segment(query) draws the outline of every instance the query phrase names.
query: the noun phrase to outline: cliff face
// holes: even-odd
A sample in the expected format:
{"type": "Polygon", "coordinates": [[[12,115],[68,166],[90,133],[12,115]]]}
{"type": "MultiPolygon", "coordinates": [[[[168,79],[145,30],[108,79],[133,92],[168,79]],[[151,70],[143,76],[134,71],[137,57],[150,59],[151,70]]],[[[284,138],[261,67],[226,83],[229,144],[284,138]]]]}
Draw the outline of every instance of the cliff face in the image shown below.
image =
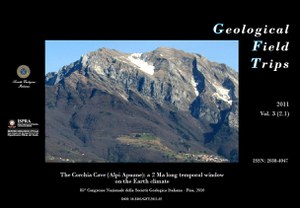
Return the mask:
{"type": "Polygon", "coordinates": [[[128,54],[104,48],[82,56],[80,60],[62,68],[56,73],[46,74],[46,161],[79,162],[201,162],[238,161],[238,73],[225,65],[212,62],[198,54],[192,54],[171,48],[159,48],[153,51],[141,54],[128,54]]]}

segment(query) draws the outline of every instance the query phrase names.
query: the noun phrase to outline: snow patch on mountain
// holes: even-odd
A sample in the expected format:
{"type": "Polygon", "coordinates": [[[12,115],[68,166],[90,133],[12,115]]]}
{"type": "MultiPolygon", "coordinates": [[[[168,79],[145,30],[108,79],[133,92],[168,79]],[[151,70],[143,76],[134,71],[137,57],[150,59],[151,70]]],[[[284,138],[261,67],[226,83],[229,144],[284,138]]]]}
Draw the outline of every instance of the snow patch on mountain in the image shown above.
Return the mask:
{"type": "Polygon", "coordinates": [[[84,67],[86,66],[89,58],[87,54],[83,55],[82,54],[81,60],[82,58],[81,62],[84,67]]]}
{"type": "Polygon", "coordinates": [[[224,87],[216,85],[213,86],[216,88],[216,92],[212,95],[214,96],[218,99],[228,103],[230,105],[232,105],[232,100],[230,99],[229,92],[230,90],[224,88],[224,87]]]}
{"type": "Polygon", "coordinates": [[[94,69],[97,73],[101,75],[105,75],[104,71],[102,70],[100,66],[95,66],[94,69]]]}
{"type": "Polygon", "coordinates": [[[198,83],[196,83],[194,78],[192,75],[191,83],[192,87],[193,85],[194,91],[197,97],[199,94],[199,93],[197,89],[197,87],[198,83]]]}
{"type": "Polygon", "coordinates": [[[142,71],[148,74],[153,75],[154,73],[154,68],[156,68],[152,65],[141,59],[141,55],[143,54],[140,53],[135,53],[131,54],[128,58],[130,62],[134,64],[142,71]]]}

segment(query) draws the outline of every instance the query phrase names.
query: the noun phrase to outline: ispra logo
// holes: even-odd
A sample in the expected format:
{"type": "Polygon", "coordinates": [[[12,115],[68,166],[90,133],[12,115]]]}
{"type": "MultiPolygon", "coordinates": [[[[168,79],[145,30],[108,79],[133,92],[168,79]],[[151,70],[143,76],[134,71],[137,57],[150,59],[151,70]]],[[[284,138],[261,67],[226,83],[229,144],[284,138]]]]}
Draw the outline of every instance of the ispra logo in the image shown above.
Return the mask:
{"type": "Polygon", "coordinates": [[[22,123],[20,124],[25,123],[26,124],[31,123],[31,120],[27,119],[18,119],[18,123],[22,123]]]}
{"type": "Polygon", "coordinates": [[[15,128],[16,127],[16,123],[15,120],[11,119],[12,120],[9,120],[8,124],[8,128],[15,128]]]}

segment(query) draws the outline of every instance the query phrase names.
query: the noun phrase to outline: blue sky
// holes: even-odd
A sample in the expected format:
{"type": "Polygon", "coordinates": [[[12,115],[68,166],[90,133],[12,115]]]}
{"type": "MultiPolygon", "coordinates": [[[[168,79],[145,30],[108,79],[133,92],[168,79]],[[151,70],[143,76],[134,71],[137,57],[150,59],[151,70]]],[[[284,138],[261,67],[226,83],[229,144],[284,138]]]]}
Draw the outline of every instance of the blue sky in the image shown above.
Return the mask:
{"type": "Polygon", "coordinates": [[[137,52],[138,53],[148,52],[160,47],[171,47],[193,53],[197,53],[202,55],[212,61],[214,61],[228,65],[238,72],[238,41],[189,41],[140,41],[119,41],[114,40],[98,41],[67,41],[47,40],[45,44],[46,55],[45,64],[46,73],[59,70],[62,66],[67,65],[79,59],[83,55],[89,52],[97,50],[103,47],[117,50],[122,52],[129,53],[137,52]]]}

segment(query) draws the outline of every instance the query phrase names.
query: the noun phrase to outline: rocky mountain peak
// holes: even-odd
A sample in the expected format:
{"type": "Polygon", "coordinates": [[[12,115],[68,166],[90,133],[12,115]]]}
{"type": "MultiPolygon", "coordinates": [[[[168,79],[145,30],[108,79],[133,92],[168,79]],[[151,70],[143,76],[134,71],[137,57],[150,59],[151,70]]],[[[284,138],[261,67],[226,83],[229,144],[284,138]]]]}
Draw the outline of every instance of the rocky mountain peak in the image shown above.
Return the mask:
{"type": "MultiPolygon", "coordinates": [[[[143,53],[125,53],[112,49],[102,48],[84,55],[78,60],[67,66],[62,67],[58,72],[51,72],[46,75],[47,104],[54,107],[49,111],[62,108],[70,108],[72,112],[78,114],[78,109],[84,109],[89,103],[95,105],[104,105],[106,110],[110,112],[116,106],[127,111],[131,116],[136,114],[130,108],[149,114],[153,113],[157,118],[149,118],[151,122],[137,116],[137,120],[141,119],[146,127],[137,127],[135,122],[129,122],[129,129],[136,132],[135,128],[165,137],[168,133],[159,133],[159,131],[166,131],[159,128],[156,119],[167,119],[166,123],[171,122],[167,128],[176,132],[169,133],[179,139],[185,135],[195,140],[202,138],[200,143],[213,151],[222,147],[221,153],[216,153],[227,158],[232,157],[230,151],[237,151],[236,144],[232,146],[232,141],[229,148],[221,145],[226,143],[223,131],[233,131],[226,138],[233,137],[235,142],[237,141],[238,121],[238,74],[228,66],[210,61],[198,54],[193,54],[172,48],[160,47],[152,51],[143,53]],[[182,121],[191,122],[191,130],[182,127],[182,121]],[[111,100],[109,105],[105,100],[111,100]],[[147,125],[153,126],[148,128],[147,125]]],[[[82,112],[82,118],[87,116],[88,112],[82,112]]],[[[169,140],[168,146],[175,148],[169,140]]],[[[95,111],[95,115],[101,116],[95,111]]]]}

